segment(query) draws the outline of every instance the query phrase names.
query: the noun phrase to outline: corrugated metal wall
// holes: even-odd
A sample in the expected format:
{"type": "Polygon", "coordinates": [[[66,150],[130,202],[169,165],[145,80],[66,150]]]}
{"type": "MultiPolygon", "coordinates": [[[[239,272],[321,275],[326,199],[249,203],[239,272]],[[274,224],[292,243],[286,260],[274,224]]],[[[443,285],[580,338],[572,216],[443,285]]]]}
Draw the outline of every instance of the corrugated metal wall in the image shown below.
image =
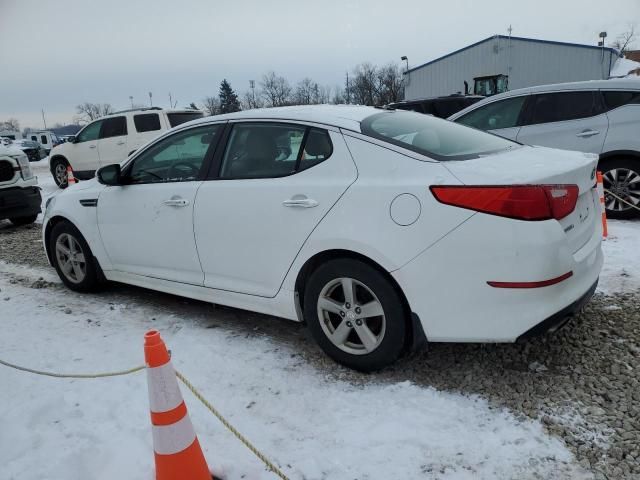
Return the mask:
{"type": "Polygon", "coordinates": [[[496,37],[465,50],[410,72],[405,91],[406,100],[424,97],[446,95],[464,91],[464,81],[468,81],[470,93],[473,92],[473,77],[502,74],[508,74],[510,90],[536,85],[608,78],[611,66],[615,61],[615,55],[609,50],[605,50],[575,46],[496,37]]]}

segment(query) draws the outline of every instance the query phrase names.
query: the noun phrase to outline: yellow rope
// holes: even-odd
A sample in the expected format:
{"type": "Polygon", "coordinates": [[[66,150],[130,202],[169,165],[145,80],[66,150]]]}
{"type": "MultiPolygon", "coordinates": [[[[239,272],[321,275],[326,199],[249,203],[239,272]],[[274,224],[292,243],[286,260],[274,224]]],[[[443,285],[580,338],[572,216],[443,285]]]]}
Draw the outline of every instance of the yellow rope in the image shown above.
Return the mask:
{"type": "Polygon", "coordinates": [[[289,480],[287,476],[239,432],[206,400],[203,396],[180,372],[176,370],[176,375],[189,390],[193,393],[196,398],[200,400],[207,409],[218,418],[218,419],[228,430],[266,465],[268,469],[272,471],[276,475],[283,480],[289,480]]]}
{"type": "Polygon", "coordinates": [[[130,374],[146,369],[145,365],[140,366],[125,370],[110,372],[82,374],[71,374],[42,371],[16,365],[0,359],[0,364],[14,369],[39,375],[61,378],[75,378],[84,379],[108,377],[121,376],[130,374]]]}
{"type": "Polygon", "coordinates": [[[618,196],[610,191],[606,189],[603,191],[605,192],[622,202],[637,210],[640,210],[640,207],[637,206],[618,196]]]}

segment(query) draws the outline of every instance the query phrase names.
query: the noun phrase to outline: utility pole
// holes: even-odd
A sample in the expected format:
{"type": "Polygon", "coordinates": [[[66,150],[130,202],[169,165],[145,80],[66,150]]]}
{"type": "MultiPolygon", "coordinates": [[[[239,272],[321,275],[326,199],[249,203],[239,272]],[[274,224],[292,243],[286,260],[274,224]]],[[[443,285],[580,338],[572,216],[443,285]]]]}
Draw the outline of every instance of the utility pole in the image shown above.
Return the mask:
{"type": "Polygon", "coordinates": [[[42,113],[42,117],[45,131],[47,129],[45,116],[44,109],[42,109],[41,111],[42,113]]]}
{"type": "Polygon", "coordinates": [[[249,80],[250,88],[252,92],[252,108],[256,108],[257,107],[255,97],[255,81],[253,80],[249,80]]]}
{"type": "Polygon", "coordinates": [[[130,101],[131,105],[132,110],[133,108],[133,96],[129,96],[130,101]]]}
{"type": "Polygon", "coordinates": [[[346,103],[349,104],[350,104],[350,94],[349,79],[348,70],[346,73],[346,103]]]}

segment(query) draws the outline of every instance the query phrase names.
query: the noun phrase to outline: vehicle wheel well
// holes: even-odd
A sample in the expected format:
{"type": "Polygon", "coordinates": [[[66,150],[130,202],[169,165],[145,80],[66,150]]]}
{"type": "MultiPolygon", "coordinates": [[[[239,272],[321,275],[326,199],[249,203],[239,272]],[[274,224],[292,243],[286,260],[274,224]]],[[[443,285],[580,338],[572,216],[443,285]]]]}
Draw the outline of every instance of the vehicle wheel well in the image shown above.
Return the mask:
{"type": "Polygon", "coordinates": [[[335,249],[321,252],[308,259],[298,273],[295,284],[295,290],[297,301],[299,302],[300,312],[304,311],[304,293],[307,281],[310,276],[319,266],[328,261],[338,259],[349,259],[358,260],[368,265],[377,270],[387,278],[402,300],[408,334],[405,340],[405,349],[419,346],[426,338],[421,325],[416,315],[412,312],[407,299],[401,288],[395,279],[389,272],[376,262],[369,258],[361,254],[348,250],[335,249]]]}
{"type": "Polygon", "coordinates": [[[601,154],[599,158],[598,165],[609,160],[616,159],[624,159],[633,158],[636,160],[640,161],[640,152],[631,150],[621,150],[619,151],[613,151],[601,154]]]}
{"type": "Polygon", "coordinates": [[[69,220],[64,217],[60,216],[57,216],[50,218],[45,227],[44,236],[45,249],[50,265],[51,263],[51,257],[50,244],[51,232],[54,226],[59,223],[63,221],[69,222],[69,220]]]}
{"type": "Polygon", "coordinates": [[[68,165],[69,165],[69,161],[64,156],[60,155],[56,155],[52,157],[50,161],[50,169],[51,169],[54,162],[59,159],[63,161],[68,165]]]}

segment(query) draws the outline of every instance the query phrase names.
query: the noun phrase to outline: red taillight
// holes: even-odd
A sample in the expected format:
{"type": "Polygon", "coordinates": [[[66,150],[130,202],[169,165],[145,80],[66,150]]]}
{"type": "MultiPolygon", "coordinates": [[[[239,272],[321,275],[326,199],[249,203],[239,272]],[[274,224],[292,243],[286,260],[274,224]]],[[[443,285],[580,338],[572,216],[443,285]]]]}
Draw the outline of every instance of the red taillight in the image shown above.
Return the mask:
{"type": "Polygon", "coordinates": [[[577,185],[513,185],[509,186],[434,186],[430,187],[435,198],[441,203],[484,213],[516,219],[532,221],[554,219],[559,220],[570,214],[575,208],[579,191],[577,185]]]}

